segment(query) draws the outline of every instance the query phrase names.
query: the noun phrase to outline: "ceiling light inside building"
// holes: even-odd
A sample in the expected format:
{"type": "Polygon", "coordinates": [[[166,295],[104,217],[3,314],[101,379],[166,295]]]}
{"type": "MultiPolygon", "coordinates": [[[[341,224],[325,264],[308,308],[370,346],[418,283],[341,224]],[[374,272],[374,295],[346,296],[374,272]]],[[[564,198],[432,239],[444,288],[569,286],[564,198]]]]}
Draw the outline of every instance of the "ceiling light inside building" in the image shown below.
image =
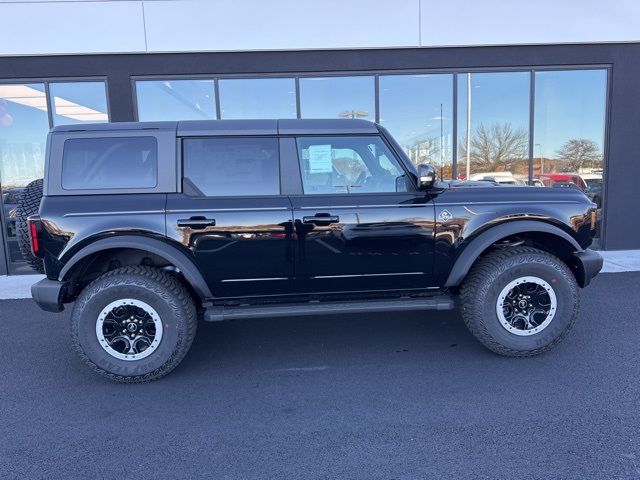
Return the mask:
{"type": "Polygon", "coordinates": [[[105,122],[109,120],[107,114],[79,104],[70,101],[59,97],[54,97],[54,109],[56,114],[77,120],[84,121],[88,121],[105,122]]]}
{"type": "MultiPolygon", "coordinates": [[[[38,109],[43,111],[47,111],[46,93],[26,85],[0,85],[0,98],[11,102],[38,109]]],[[[91,108],[65,99],[60,97],[54,97],[54,111],[58,115],[80,121],[107,122],[108,118],[107,114],[91,108]]]]}

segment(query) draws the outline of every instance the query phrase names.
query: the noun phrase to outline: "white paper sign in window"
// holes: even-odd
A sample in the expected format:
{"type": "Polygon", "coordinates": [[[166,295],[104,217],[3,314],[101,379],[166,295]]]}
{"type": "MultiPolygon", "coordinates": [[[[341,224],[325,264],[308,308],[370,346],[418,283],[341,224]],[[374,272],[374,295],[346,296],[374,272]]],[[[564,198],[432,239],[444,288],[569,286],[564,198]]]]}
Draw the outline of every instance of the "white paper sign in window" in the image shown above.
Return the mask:
{"type": "Polygon", "coordinates": [[[308,147],[309,159],[309,173],[332,173],[332,149],[331,145],[311,145],[308,147]]]}

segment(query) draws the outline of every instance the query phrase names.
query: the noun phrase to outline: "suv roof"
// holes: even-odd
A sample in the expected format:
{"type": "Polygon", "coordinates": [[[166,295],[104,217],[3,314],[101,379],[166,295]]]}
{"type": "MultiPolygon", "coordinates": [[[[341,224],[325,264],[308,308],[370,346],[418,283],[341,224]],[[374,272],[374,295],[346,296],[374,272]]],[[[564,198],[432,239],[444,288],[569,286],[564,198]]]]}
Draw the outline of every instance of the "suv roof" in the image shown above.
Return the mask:
{"type": "Polygon", "coordinates": [[[172,122],[124,122],[65,125],[54,127],[51,132],[104,131],[145,130],[176,130],[179,136],[226,135],[266,135],[323,134],[341,134],[350,133],[354,134],[373,133],[378,133],[376,125],[372,122],[360,119],[280,119],[276,120],[196,120],[172,122]]]}

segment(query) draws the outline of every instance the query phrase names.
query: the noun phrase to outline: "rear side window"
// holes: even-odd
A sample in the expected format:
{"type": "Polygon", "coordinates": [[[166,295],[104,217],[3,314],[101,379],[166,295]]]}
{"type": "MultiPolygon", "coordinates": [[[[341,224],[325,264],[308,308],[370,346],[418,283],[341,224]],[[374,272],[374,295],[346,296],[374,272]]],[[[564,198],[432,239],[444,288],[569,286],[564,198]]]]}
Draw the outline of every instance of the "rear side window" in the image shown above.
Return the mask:
{"type": "Polygon", "coordinates": [[[158,156],[157,151],[157,140],[153,137],[137,136],[130,137],[80,138],[66,140],[64,144],[62,167],[62,187],[67,190],[90,189],[129,189],[152,188],[157,185],[158,156]]]}
{"type": "Polygon", "coordinates": [[[201,138],[187,139],[183,140],[184,178],[204,196],[241,196],[280,195],[278,142],[276,138],[264,137],[247,137],[227,138],[201,138]]]}

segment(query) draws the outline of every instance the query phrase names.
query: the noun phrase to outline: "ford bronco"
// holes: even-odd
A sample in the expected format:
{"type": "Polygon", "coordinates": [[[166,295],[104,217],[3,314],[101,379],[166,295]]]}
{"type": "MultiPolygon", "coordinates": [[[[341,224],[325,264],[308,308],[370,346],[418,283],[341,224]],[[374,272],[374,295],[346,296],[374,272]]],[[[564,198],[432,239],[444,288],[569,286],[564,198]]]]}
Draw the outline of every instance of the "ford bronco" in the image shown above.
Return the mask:
{"type": "Polygon", "coordinates": [[[434,168],[425,164],[415,167],[385,128],[364,120],[259,120],[92,124],[54,127],[48,137],[43,194],[38,213],[27,218],[32,254],[43,262],[46,278],[32,286],[32,296],[44,310],[58,312],[72,302],[71,336],[81,358],[98,373],[120,382],[143,382],[161,377],[176,367],[190,349],[199,320],[209,321],[281,316],[301,317],[314,314],[450,310],[458,303],[464,323],[481,343],[498,354],[515,357],[539,354],[556,345],[567,334],[577,316],[580,292],[601,269],[602,257],[589,249],[596,227],[596,206],[580,190],[497,185],[486,182],[437,180],[434,168]]]}

